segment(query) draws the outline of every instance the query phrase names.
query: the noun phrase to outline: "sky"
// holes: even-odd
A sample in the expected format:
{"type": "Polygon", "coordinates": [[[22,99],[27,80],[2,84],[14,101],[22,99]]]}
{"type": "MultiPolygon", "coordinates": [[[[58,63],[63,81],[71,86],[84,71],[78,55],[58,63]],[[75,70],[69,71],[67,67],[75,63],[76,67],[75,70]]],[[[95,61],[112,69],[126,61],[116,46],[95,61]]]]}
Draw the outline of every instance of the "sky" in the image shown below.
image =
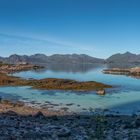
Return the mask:
{"type": "Polygon", "coordinates": [[[8,56],[12,54],[25,54],[29,55],[37,53],[43,53],[47,55],[56,54],[70,54],[74,53],[81,54],[87,54],[95,57],[102,58],[106,58],[113,54],[118,53],[123,53],[129,51],[133,53],[140,54],[140,0],[0,0],[0,56],[8,56]]]}

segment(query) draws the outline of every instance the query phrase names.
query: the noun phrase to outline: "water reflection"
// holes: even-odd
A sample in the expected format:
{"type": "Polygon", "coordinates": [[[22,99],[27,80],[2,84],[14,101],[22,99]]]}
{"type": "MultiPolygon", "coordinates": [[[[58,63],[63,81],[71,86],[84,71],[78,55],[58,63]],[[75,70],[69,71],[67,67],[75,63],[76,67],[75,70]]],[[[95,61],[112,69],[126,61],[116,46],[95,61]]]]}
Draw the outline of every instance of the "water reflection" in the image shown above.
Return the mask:
{"type": "Polygon", "coordinates": [[[34,71],[38,73],[43,73],[48,70],[55,72],[66,72],[70,73],[68,72],[76,73],[80,72],[81,73],[85,73],[87,72],[95,69],[95,70],[99,68],[104,68],[102,67],[107,68],[130,68],[138,66],[140,66],[140,64],[134,63],[133,64],[129,63],[111,63],[101,64],[97,63],[91,64],[66,64],[68,63],[60,64],[56,63],[54,64],[34,63],[37,65],[45,66],[45,68],[43,69],[39,69],[34,71]]]}
{"type": "Polygon", "coordinates": [[[34,72],[41,73],[43,73],[48,70],[55,72],[66,72],[70,73],[68,72],[76,73],[80,72],[81,73],[85,73],[91,70],[96,69],[103,66],[103,64],[98,64],[94,63],[96,64],[47,64],[49,65],[43,64],[36,64],[39,65],[47,67],[43,69],[39,69],[34,72]]]}

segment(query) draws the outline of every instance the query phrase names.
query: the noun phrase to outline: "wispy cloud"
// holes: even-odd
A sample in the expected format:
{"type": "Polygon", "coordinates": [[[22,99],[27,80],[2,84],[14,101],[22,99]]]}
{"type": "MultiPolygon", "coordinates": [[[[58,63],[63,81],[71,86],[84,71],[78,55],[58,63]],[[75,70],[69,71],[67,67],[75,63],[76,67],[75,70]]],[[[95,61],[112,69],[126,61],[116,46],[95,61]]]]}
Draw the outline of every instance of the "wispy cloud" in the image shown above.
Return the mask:
{"type": "Polygon", "coordinates": [[[0,33],[0,47],[1,53],[2,51],[4,55],[9,55],[13,53],[24,54],[25,54],[44,53],[48,55],[56,53],[68,54],[73,53],[85,53],[89,54],[90,51],[94,49],[93,47],[89,47],[70,42],[65,42],[56,40],[56,41],[52,39],[50,40],[43,38],[44,37],[40,38],[33,37],[18,35],[14,35],[2,33],[0,33]]]}
{"type": "Polygon", "coordinates": [[[52,46],[59,47],[64,47],[62,48],[66,47],[66,50],[69,46],[69,48],[74,49],[79,49],[79,54],[82,51],[88,51],[95,50],[95,47],[93,46],[89,46],[73,42],[67,41],[63,41],[59,39],[58,41],[58,39],[54,39],[50,38],[48,39],[45,37],[32,37],[28,36],[16,35],[10,34],[0,33],[0,39],[1,37],[0,41],[1,41],[6,44],[13,45],[21,46],[26,45],[30,45],[39,46],[37,45],[42,44],[43,46],[50,47],[54,47],[52,46]]]}

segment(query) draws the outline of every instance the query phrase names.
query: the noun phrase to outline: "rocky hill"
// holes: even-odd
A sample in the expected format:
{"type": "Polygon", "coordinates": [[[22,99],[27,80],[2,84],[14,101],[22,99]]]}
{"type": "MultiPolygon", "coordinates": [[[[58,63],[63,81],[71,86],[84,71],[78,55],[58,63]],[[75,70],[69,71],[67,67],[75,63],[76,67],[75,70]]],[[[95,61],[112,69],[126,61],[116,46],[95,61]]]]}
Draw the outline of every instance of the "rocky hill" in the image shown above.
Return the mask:
{"type": "Polygon", "coordinates": [[[138,55],[128,52],[127,52],[123,54],[117,53],[119,54],[115,54],[110,57],[105,61],[108,63],[140,63],[140,54],[138,55]]]}

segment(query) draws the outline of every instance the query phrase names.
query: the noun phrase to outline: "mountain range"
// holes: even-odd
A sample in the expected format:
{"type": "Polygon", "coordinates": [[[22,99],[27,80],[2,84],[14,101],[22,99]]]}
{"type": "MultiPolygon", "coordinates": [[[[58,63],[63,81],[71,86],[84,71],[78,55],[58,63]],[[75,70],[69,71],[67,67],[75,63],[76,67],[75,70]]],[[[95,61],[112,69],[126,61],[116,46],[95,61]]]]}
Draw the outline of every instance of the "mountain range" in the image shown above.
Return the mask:
{"type": "Polygon", "coordinates": [[[107,59],[106,60],[107,63],[140,63],[140,54],[136,55],[138,54],[129,53],[131,52],[127,52],[123,54],[118,53],[111,56],[107,59]]]}
{"type": "Polygon", "coordinates": [[[63,55],[59,54],[55,54],[50,56],[48,56],[44,54],[35,54],[30,56],[26,55],[20,55],[14,54],[8,57],[0,57],[0,61],[6,62],[9,63],[25,62],[32,63],[37,63],[54,64],[73,64],[85,64],[102,63],[140,63],[140,53],[139,55],[133,54],[129,52],[127,52],[123,54],[117,53],[119,54],[115,54],[106,59],[102,59],[93,57],[83,54],[67,54],[63,55]]]}
{"type": "Polygon", "coordinates": [[[26,62],[31,63],[44,63],[49,64],[49,63],[53,64],[58,63],[56,64],[61,64],[65,63],[70,64],[85,64],[100,63],[104,63],[104,59],[101,59],[93,57],[83,54],[77,55],[79,54],[68,54],[64,55],[56,54],[49,56],[47,56],[43,54],[37,54],[29,56],[25,55],[19,55],[15,54],[13,55],[12,55],[8,57],[2,58],[4,57],[0,57],[0,61],[6,62],[9,63],[26,62]]]}

